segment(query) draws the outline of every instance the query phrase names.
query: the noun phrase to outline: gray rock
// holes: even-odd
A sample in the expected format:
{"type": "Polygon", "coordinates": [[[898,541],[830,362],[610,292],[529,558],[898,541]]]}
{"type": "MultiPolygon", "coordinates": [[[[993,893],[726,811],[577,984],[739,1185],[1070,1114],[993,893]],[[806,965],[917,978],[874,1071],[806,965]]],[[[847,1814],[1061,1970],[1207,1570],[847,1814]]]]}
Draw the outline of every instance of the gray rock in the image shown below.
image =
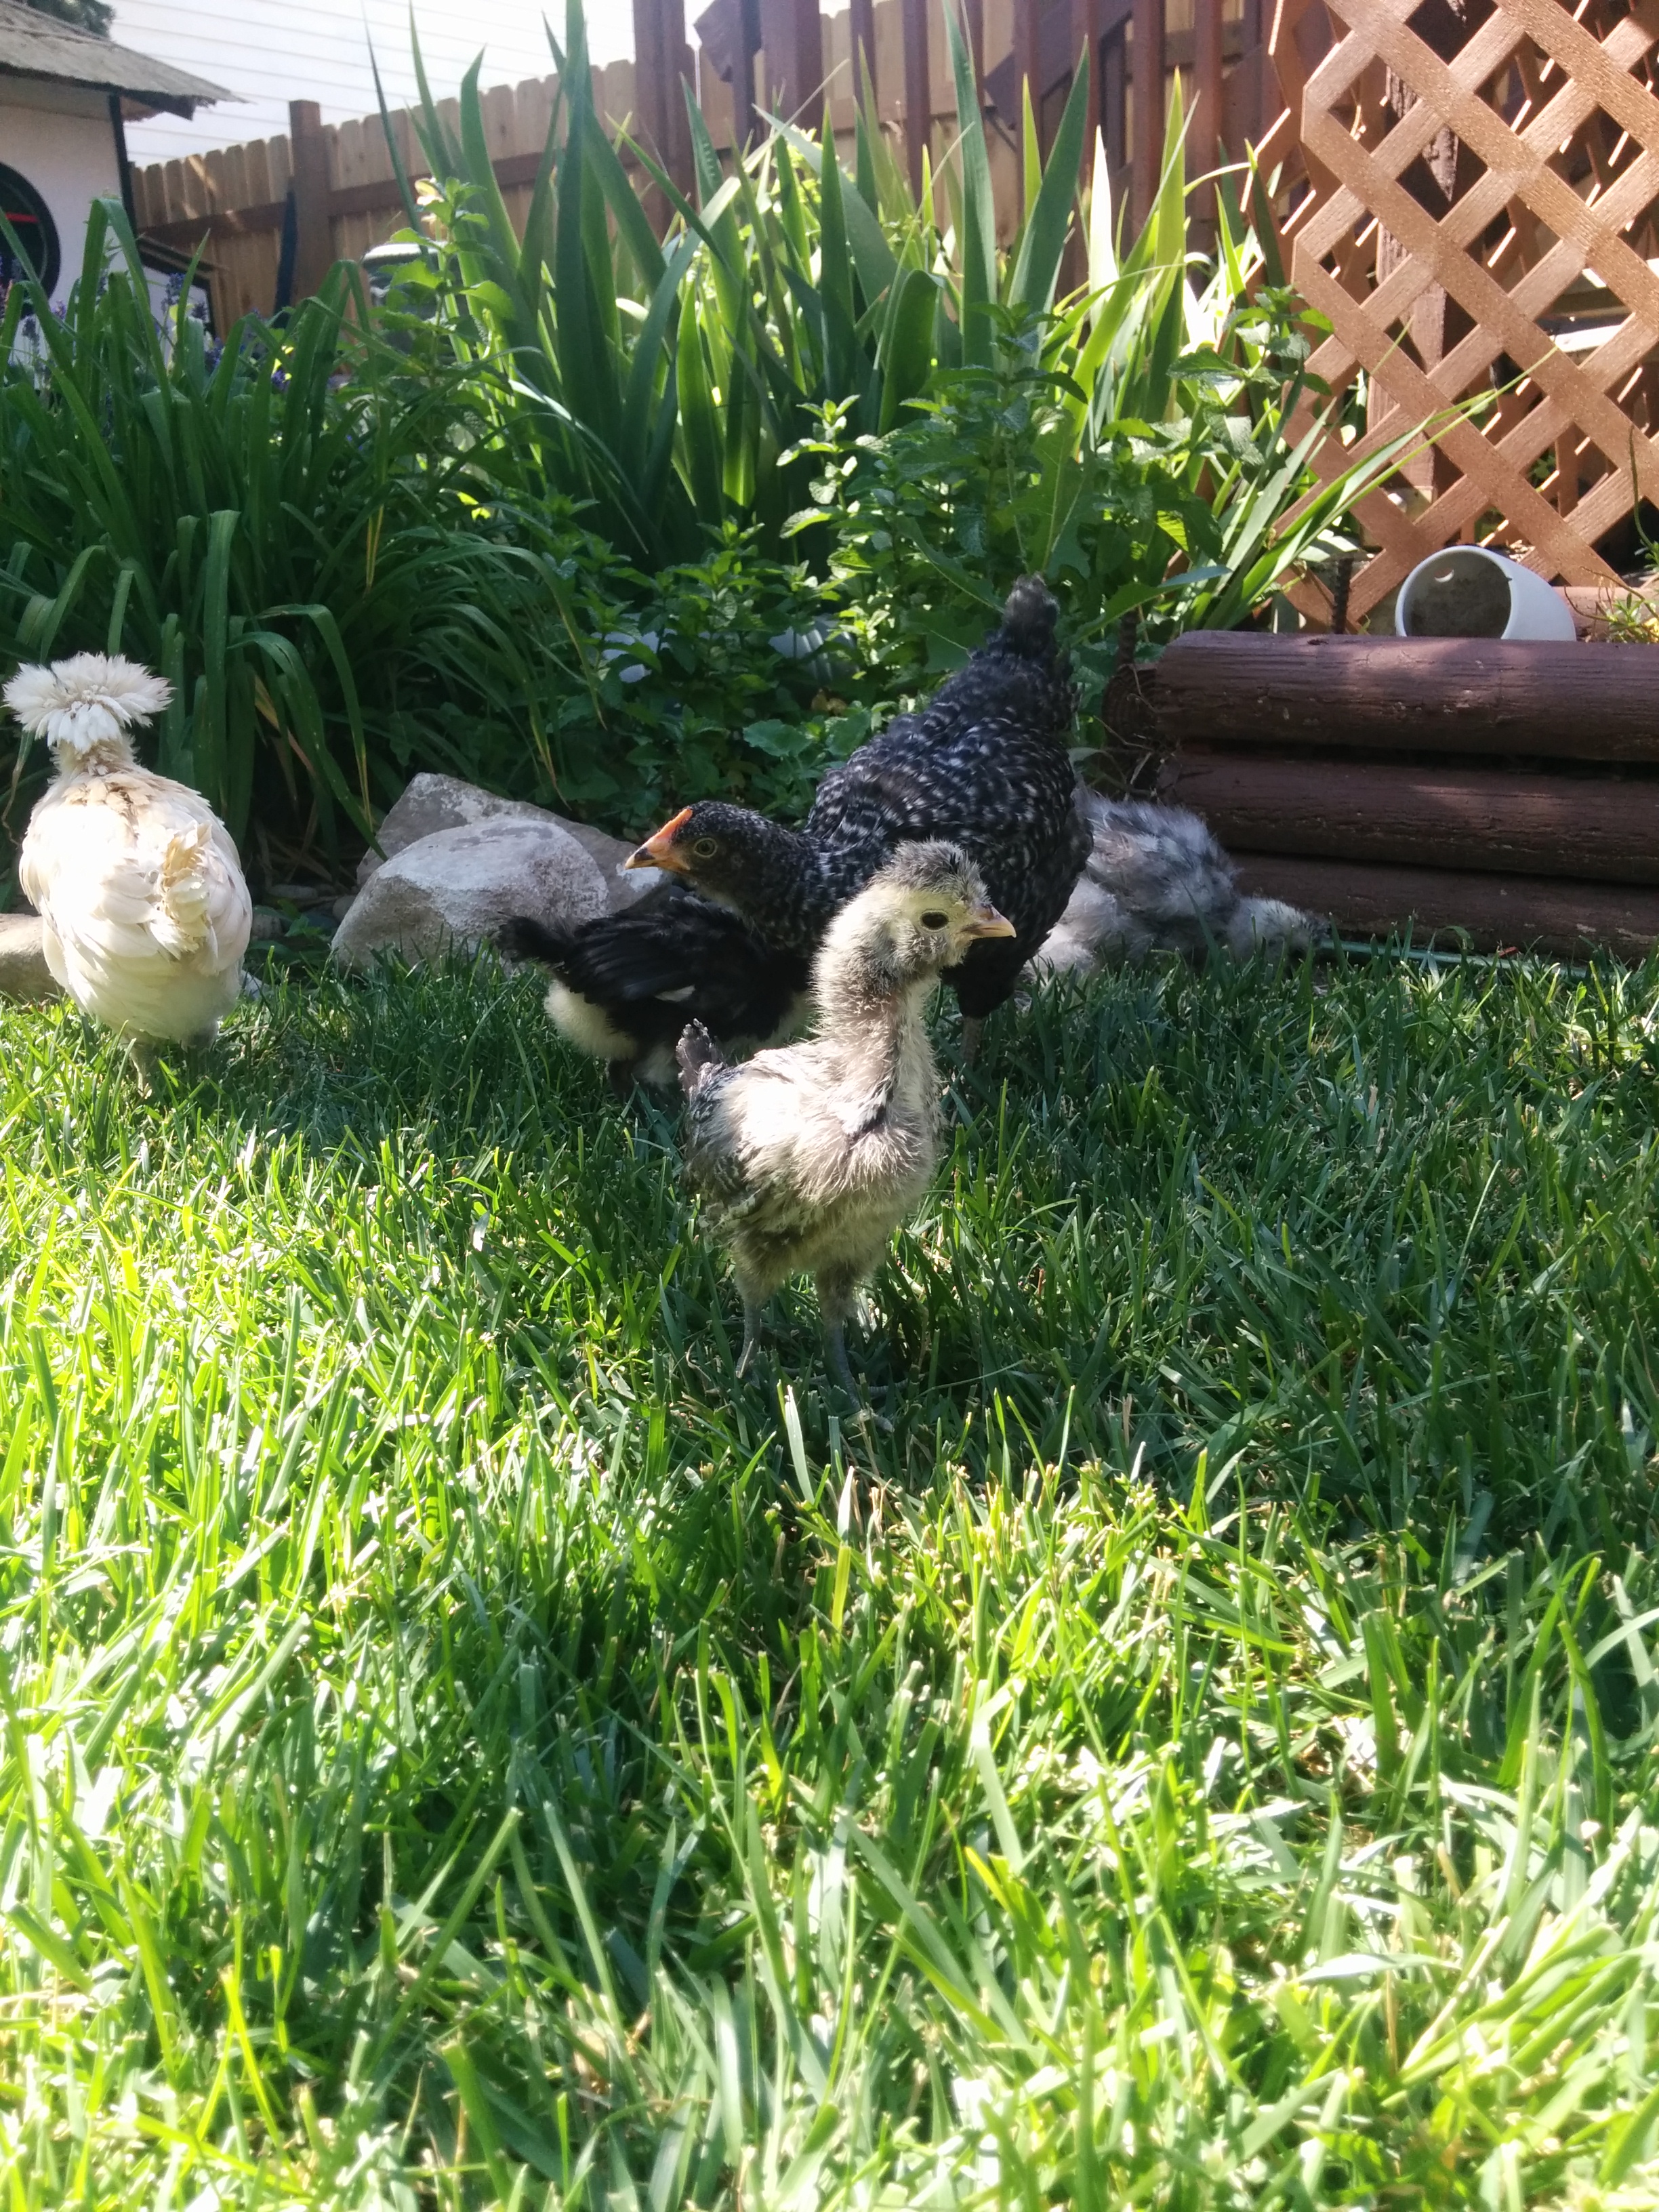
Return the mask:
{"type": "Polygon", "coordinates": [[[40,1001],[61,996],[60,987],[46,965],[43,945],[43,924],[39,915],[9,914],[0,915],[0,996],[27,1001],[40,1001]]]}
{"type": "MultiPolygon", "coordinates": [[[[608,901],[613,910],[629,905],[661,878],[656,870],[617,872],[633,848],[599,830],[571,822],[531,803],[508,799],[453,777],[425,772],[414,777],[380,824],[380,843],[387,861],[426,836],[499,819],[553,824],[580,845],[594,862],[605,881],[608,901]]],[[[359,864],[357,881],[360,890],[385,864],[380,854],[370,851],[359,864]]]]}
{"type": "Polygon", "coordinates": [[[552,927],[570,927],[609,911],[606,888],[599,870],[581,845],[553,819],[525,819],[517,815],[480,819],[471,825],[439,830],[399,849],[368,881],[333,938],[333,955],[344,967],[362,967],[380,950],[394,950],[410,961],[435,957],[451,949],[467,951],[489,939],[501,923],[515,915],[529,915],[552,927]]]}

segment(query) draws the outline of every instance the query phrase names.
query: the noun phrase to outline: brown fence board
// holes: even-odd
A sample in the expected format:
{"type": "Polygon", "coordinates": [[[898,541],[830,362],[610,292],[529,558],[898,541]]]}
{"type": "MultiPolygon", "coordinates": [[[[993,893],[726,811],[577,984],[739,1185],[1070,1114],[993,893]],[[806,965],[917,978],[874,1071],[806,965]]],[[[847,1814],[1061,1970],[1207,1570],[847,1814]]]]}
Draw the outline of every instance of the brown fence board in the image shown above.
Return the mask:
{"type": "MultiPolygon", "coordinates": [[[[221,328],[250,308],[269,313],[275,300],[284,207],[296,159],[289,137],[138,169],[133,177],[139,228],[159,242],[185,252],[202,246],[221,328]]],[[[1124,20],[1139,5],[1164,58],[1164,92],[1177,59],[1215,110],[1218,93],[1226,141],[1234,152],[1272,132],[1280,94],[1263,65],[1262,0],[1078,0],[1093,27],[1109,107],[1110,55],[1122,62],[1124,20]]],[[[647,65],[619,60],[593,72],[596,104],[612,131],[628,130],[667,155],[670,173],[689,180],[689,144],[679,79],[690,76],[714,144],[730,152],[742,88],[714,65],[743,72],[742,39],[729,20],[694,53],[684,43],[682,0],[636,0],[636,46],[647,65]]],[[[900,156],[925,149],[936,179],[953,157],[957,118],[942,0],[875,0],[867,13],[879,115],[900,156]],[[918,74],[926,80],[926,98],[913,104],[908,88],[918,74]]],[[[301,275],[308,283],[334,258],[358,258],[404,222],[379,114],[319,128],[327,167],[326,213],[312,169],[304,175],[301,275]]],[[[851,12],[808,21],[811,0],[768,0],[763,14],[778,52],[748,56],[751,94],[762,107],[797,107],[814,123],[822,95],[794,88],[802,70],[818,70],[843,161],[852,161],[854,106],[851,12]]],[[[1006,112],[989,105],[988,148],[1000,240],[1008,242],[1020,221],[1021,168],[1017,149],[1019,68],[1034,59],[1032,0],[981,0],[973,21],[982,78],[1001,69],[1006,112]]],[[[483,97],[485,130],[510,216],[521,227],[553,106],[555,79],[491,88],[483,97]]],[[[1082,39],[1073,44],[1073,8],[1059,10],[1042,39],[1049,82],[1038,83],[1038,105],[1052,131],[1082,39]],[[1049,38],[1060,14],[1067,23],[1056,45],[1049,38]]],[[[412,177],[425,170],[411,114],[399,110],[391,118],[404,163],[412,177]]],[[[1193,117],[1188,159],[1212,160],[1217,121],[1203,113],[1193,117]]],[[[1150,188],[1154,134],[1143,136],[1139,191],[1142,208],[1150,188]]],[[[1121,174],[1113,184],[1127,222],[1137,219],[1121,174]]],[[[1102,113],[1107,137],[1123,135],[1126,117],[1102,113]]],[[[718,0],[702,21],[728,9],[741,16],[740,0],[718,0]]],[[[459,128],[455,101],[440,103],[449,129],[459,128]]],[[[650,189],[647,199],[659,222],[666,212],[650,189]]]]}

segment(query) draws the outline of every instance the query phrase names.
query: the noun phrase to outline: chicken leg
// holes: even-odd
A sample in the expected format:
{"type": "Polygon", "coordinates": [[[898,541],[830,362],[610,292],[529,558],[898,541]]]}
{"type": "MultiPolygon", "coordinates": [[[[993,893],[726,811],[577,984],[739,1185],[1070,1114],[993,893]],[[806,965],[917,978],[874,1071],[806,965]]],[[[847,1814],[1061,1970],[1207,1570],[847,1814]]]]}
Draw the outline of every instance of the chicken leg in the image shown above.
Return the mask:
{"type": "Polygon", "coordinates": [[[971,1069],[977,1064],[985,1024],[985,1017],[963,1015],[961,1026],[961,1063],[965,1069],[971,1069]]]}
{"type": "Polygon", "coordinates": [[[848,1273],[833,1271],[817,1273],[815,1279],[828,1358],[835,1375],[854,1405],[863,1411],[865,1401],[851,1368],[846,1345],[845,1325],[854,1302],[857,1277],[848,1273]]]}
{"type": "Polygon", "coordinates": [[[745,1377],[753,1358],[760,1346],[762,1322],[765,1302],[755,1300],[745,1292],[744,1299],[744,1335],[734,1372],[738,1379],[745,1377]]]}

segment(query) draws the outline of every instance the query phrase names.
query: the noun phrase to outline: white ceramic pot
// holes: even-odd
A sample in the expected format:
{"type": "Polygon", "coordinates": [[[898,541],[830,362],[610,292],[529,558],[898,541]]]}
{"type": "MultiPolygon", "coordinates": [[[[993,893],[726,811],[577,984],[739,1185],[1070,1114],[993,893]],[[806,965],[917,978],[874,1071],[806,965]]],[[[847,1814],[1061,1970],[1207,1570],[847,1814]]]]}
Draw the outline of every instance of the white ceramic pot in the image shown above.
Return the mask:
{"type": "Polygon", "coordinates": [[[1500,553],[1480,546],[1454,545],[1419,563],[1405,580],[1395,599],[1395,629],[1398,635],[1417,637],[1452,636],[1571,641],[1577,635],[1572,612],[1563,598],[1534,571],[1500,553]]]}

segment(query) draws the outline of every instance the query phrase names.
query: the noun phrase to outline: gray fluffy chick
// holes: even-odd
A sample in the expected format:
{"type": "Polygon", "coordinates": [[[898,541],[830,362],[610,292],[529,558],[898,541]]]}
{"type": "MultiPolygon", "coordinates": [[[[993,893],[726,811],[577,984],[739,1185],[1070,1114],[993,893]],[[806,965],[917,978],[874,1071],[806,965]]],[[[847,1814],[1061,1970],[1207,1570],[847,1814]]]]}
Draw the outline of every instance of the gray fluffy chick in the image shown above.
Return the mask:
{"type": "Polygon", "coordinates": [[[959,847],[939,841],[903,845],[831,921],[814,963],[817,1035],[732,1066],[700,1023],[686,1028],[677,1052],[689,1112],[684,1150],[688,1182],[704,1202],[703,1224],[730,1252],[744,1307],[745,1333],[737,1372],[744,1374],[757,1347],[763,1307],[787,1279],[801,1272],[814,1276],[830,1361],[851,1398],[860,1400],[847,1358],[844,1330],[858,1284],[875,1270],[893,1232],[924,1194],[940,1148],[939,1080],[923,1012],[941,971],[956,966],[976,941],[1013,935],[1013,926],[987,902],[981,879],[959,847]]]}
{"type": "Polygon", "coordinates": [[[1091,792],[1081,799],[1091,830],[1092,850],[1065,913],[1030,964],[1030,972],[1087,975],[1104,967],[1131,964],[1158,951],[1201,961],[1213,945],[1242,960],[1261,950],[1272,956],[1306,952],[1322,933],[1310,916],[1280,901],[1247,896],[1238,890],[1234,865],[1200,816],[1182,807],[1136,800],[1113,800],[1091,792]]]}

